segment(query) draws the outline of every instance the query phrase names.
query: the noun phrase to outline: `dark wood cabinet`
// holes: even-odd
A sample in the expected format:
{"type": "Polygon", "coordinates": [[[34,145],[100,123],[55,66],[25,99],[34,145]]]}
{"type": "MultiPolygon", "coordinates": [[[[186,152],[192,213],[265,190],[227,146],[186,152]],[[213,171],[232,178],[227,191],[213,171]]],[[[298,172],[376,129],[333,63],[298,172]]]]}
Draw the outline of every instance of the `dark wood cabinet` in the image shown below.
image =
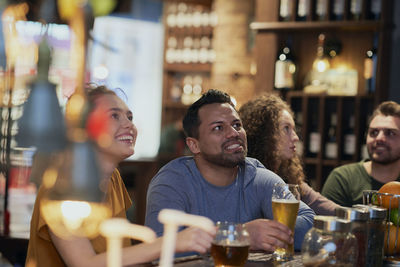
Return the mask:
{"type": "MultiPolygon", "coordinates": [[[[279,49],[289,37],[292,41],[292,51],[296,58],[297,70],[295,78],[295,90],[282,93],[283,97],[289,102],[295,113],[300,127],[299,132],[303,145],[303,155],[306,174],[312,186],[317,190],[321,189],[329,173],[334,167],[344,164],[357,161],[363,158],[362,149],[368,117],[377,104],[387,99],[388,95],[390,57],[392,32],[393,28],[393,0],[381,0],[381,13],[379,19],[372,19],[368,10],[368,1],[362,1],[363,8],[359,19],[353,21],[349,10],[345,10],[343,21],[334,21],[328,16],[324,21],[317,21],[314,14],[316,1],[311,1],[311,11],[305,21],[296,21],[294,14],[289,21],[279,21],[280,0],[274,0],[268,1],[256,0],[256,20],[249,26],[256,31],[255,52],[257,71],[255,82],[256,94],[274,91],[275,62],[279,49]],[[342,63],[357,71],[357,89],[354,95],[330,95],[326,93],[309,94],[304,92],[304,82],[316,56],[318,35],[322,33],[339,40],[342,45],[341,53],[330,61],[331,67],[338,68],[342,63]],[[377,41],[377,55],[375,88],[374,92],[368,92],[364,76],[364,63],[366,51],[372,48],[374,37],[377,41]],[[352,124],[355,138],[354,153],[349,153],[345,148],[349,124],[352,124]],[[313,130],[319,134],[319,151],[315,153],[310,153],[310,134],[313,130]],[[335,143],[335,151],[327,158],[326,153],[328,140],[333,138],[335,143]],[[336,126],[334,130],[330,129],[333,114],[336,126]]],[[[327,9],[328,14],[333,12],[329,3],[327,9]]],[[[350,1],[346,0],[344,5],[349,7],[350,1]]]]}

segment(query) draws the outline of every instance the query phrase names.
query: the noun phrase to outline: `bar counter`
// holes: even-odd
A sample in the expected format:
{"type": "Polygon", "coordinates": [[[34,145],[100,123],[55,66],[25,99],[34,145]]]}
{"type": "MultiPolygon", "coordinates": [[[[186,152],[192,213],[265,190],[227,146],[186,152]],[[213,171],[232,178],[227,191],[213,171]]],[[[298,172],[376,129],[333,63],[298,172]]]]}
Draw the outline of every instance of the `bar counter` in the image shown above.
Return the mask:
{"type": "MultiPolygon", "coordinates": [[[[214,266],[212,259],[208,256],[191,256],[189,257],[185,257],[176,259],[173,266],[182,267],[210,267],[214,266]]],[[[272,254],[260,253],[250,253],[247,261],[244,267],[259,267],[263,266],[265,267],[272,266],[277,266],[271,259],[272,254]]],[[[300,253],[295,255],[293,260],[289,262],[279,264],[280,267],[290,266],[291,267],[303,266],[300,253]]],[[[158,266],[158,262],[154,262],[150,263],[137,265],[133,265],[136,267],[149,267],[158,266]]]]}

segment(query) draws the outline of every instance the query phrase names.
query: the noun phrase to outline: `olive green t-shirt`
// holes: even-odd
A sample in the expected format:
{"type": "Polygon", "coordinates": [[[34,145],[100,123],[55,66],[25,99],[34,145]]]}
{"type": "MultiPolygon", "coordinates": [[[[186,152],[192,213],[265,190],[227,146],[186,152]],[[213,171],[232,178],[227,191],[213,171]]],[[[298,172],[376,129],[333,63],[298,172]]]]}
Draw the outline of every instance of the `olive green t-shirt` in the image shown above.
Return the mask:
{"type": "MultiPolygon", "coordinates": [[[[363,190],[379,190],[383,183],[376,180],[368,174],[363,165],[364,160],[359,162],[345,165],[335,168],[329,175],[322,189],[322,195],[342,206],[350,207],[355,204],[363,204],[363,190]]],[[[396,180],[400,180],[399,176],[396,180]]]]}

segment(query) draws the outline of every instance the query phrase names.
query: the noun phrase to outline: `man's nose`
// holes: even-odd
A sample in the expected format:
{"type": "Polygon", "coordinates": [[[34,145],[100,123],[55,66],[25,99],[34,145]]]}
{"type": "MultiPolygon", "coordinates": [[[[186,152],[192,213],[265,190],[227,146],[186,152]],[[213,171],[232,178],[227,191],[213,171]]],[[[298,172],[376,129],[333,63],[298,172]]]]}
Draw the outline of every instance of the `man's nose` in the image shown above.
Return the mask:
{"type": "Polygon", "coordinates": [[[227,136],[228,138],[231,137],[235,137],[239,135],[239,133],[237,129],[235,127],[231,126],[229,127],[228,128],[227,136]]]}

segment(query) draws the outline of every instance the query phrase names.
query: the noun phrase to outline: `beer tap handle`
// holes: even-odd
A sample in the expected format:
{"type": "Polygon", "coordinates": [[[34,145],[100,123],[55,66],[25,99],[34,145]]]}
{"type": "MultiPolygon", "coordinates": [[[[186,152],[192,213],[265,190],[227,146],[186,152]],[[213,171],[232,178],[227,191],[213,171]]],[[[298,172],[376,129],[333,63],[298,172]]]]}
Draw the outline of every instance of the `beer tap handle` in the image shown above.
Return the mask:
{"type": "Polygon", "coordinates": [[[126,237],[143,241],[144,242],[153,242],[156,238],[155,232],[148,227],[130,223],[127,219],[119,218],[112,218],[103,222],[100,227],[100,233],[107,238],[107,267],[118,267],[122,266],[121,258],[122,252],[122,238],[126,237]]]}
{"type": "Polygon", "coordinates": [[[159,212],[158,219],[159,221],[164,224],[164,236],[162,246],[160,261],[160,267],[172,267],[176,241],[176,236],[179,225],[190,226],[194,226],[209,232],[213,231],[215,227],[213,222],[209,219],[203,216],[195,215],[188,214],[178,210],[164,209],[159,212]]]}

